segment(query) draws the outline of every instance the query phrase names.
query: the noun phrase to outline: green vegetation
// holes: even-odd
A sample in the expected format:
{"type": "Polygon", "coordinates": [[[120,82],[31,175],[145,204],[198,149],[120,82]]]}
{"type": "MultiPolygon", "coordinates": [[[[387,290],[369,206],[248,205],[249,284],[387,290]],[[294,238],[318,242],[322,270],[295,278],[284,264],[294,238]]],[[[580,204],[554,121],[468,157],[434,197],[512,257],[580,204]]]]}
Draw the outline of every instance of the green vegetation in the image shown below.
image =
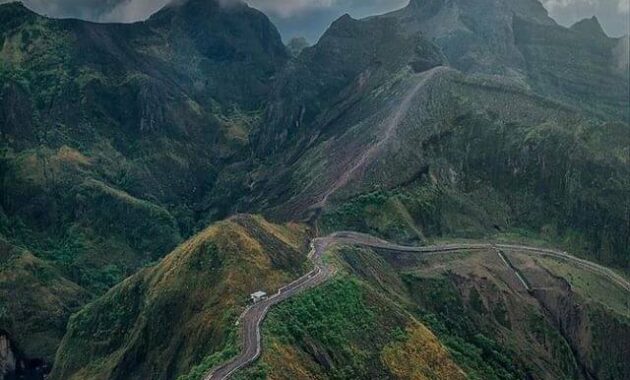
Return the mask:
{"type": "Polygon", "coordinates": [[[223,349],[204,358],[201,363],[192,368],[188,374],[179,376],[176,380],[197,380],[201,379],[212,369],[218,365],[223,363],[231,359],[239,353],[239,349],[235,343],[235,337],[236,333],[234,328],[228,332],[227,345],[223,349]]]}
{"type": "Polygon", "coordinates": [[[257,289],[265,289],[271,293],[300,275],[305,262],[303,229],[295,226],[274,226],[258,217],[240,216],[211,226],[178,247],[158,264],[142,270],[113,288],[103,296],[86,306],[71,318],[68,329],[57,355],[51,378],[80,380],[97,378],[120,379],[141,379],[192,378],[219,362],[232,356],[237,349],[235,321],[245,305],[249,294],[257,289]],[[143,358],[141,363],[137,362],[138,356],[143,358]]]}
{"type": "MultiPolygon", "coordinates": [[[[192,1],[184,8],[164,10],[147,23],[119,26],[91,24],[73,20],[54,20],[38,16],[20,4],[0,4],[0,198],[0,239],[28,251],[39,265],[53,269],[59,280],[79,287],[82,297],[68,296],[72,306],[58,312],[45,301],[25,303],[21,313],[56,322],[48,333],[33,325],[31,333],[4,323],[0,324],[28,357],[51,361],[71,313],[147,265],[156,263],[185,239],[231,213],[237,199],[245,192],[247,165],[239,164],[249,156],[249,137],[260,123],[262,102],[269,89],[269,80],[288,58],[276,29],[261,13],[241,5],[226,13],[216,2],[192,1]],[[215,47],[207,41],[222,41],[215,47]]],[[[39,285],[32,289],[20,287],[22,297],[33,298],[39,285]]],[[[48,284],[53,295],[63,291],[54,280],[48,284]]],[[[5,282],[0,287],[6,288],[13,282],[5,282]]]]}
{"type": "Polygon", "coordinates": [[[76,311],[92,296],[76,284],[66,279],[58,269],[27,251],[12,245],[0,238],[0,324],[3,330],[19,343],[17,348],[26,355],[37,354],[45,360],[50,361],[54,358],[58,343],[64,335],[67,319],[76,311]]]}
{"type": "MultiPolygon", "coordinates": [[[[589,316],[567,316],[561,304],[554,304],[548,297],[560,297],[566,302],[582,303],[576,294],[559,295],[555,292],[526,295],[504,283],[505,268],[492,252],[473,252],[451,256],[432,256],[415,260],[359,248],[343,247],[329,251],[327,258],[339,268],[339,274],[327,284],[300,295],[272,309],[263,327],[265,352],[255,366],[240,373],[239,378],[271,378],[278,379],[318,377],[336,379],[373,377],[390,378],[458,378],[464,371],[468,379],[512,379],[553,377],[559,379],[578,379],[584,366],[608,379],[623,377],[627,368],[618,364],[621,343],[629,332],[626,320],[595,304],[585,306],[589,316]],[[592,335],[574,334],[574,324],[593,331],[592,335]],[[608,334],[617,335],[609,348],[600,345],[608,334]],[[598,354],[583,342],[595,342],[598,354]],[[426,363],[442,363],[434,368],[426,363]],[[616,359],[603,359],[609,354],[616,359]],[[553,318],[562,318],[557,324],[553,318]]],[[[559,279],[542,267],[528,263],[526,273],[537,287],[540,281],[548,286],[559,279]]]]}
{"type": "Polygon", "coordinates": [[[600,305],[589,306],[588,316],[592,329],[592,334],[593,344],[591,351],[593,365],[598,369],[597,373],[599,378],[612,380],[627,377],[630,372],[630,363],[625,359],[626,355],[625,350],[627,346],[627,342],[630,337],[630,319],[627,313],[624,315],[619,315],[611,314],[608,308],[600,305]]]}
{"type": "MultiPolygon", "coordinates": [[[[159,11],[145,22],[121,25],[41,18],[20,4],[0,4],[0,328],[26,358],[56,359],[52,379],[192,379],[237,351],[233,322],[251,290],[274,289],[305,272],[306,227],[271,225],[259,217],[232,215],[257,212],[280,223],[309,220],[322,233],[351,229],[410,244],[459,239],[523,240],[561,248],[615,268],[630,268],[628,200],[630,196],[628,72],[615,51],[624,40],[608,38],[593,19],[568,29],[555,24],[536,0],[450,0],[445,14],[442,1],[411,1],[407,9],[358,21],[343,15],[312,48],[297,40],[284,47],[276,29],[263,14],[241,3],[226,8],[217,0],[191,0],[159,11]]],[[[330,284],[304,294],[272,311],[264,336],[271,352],[239,377],[421,378],[461,378],[460,367],[472,379],[575,378],[587,370],[602,378],[628,378],[627,351],[619,349],[627,335],[628,297],[590,275],[554,262],[528,262],[523,268],[541,287],[528,295],[511,288],[506,273],[481,254],[463,254],[455,261],[401,261],[367,250],[345,248],[329,259],[343,273],[330,284]]]]}
{"type": "Polygon", "coordinates": [[[542,258],[537,260],[543,267],[549,270],[556,275],[565,279],[571,286],[573,291],[579,294],[591,303],[598,303],[603,307],[609,308],[616,313],[630,319],[630,298],[625,290],[616,285],[611,283],[599,275],[583,269],[563,264],[555,260],[542,258]]]}
{"type": "Polygon", "coordinates": [[[341,275],[323,286],[298,296],[274,308],[264,325],[264,343],[266,348],[261,361],[248,374],[263,374],[272,378],[293,378],[303,376],[338,379],[375,378],[389,377],[394,373],[403,378],[413,378],[415,373],[422,373],[429,378],[435,378],[441,374],[451,374],[450,379],[464,378],[432,333],[417,322],[395,304],[383,298],[369,285],[353,276],[341,275]],[[398,358],[409,357],[414,365],[400,363],[398,358]],[[416,351],[419,344],[426,349],[416,351]],[[407,331],[401,329],[409,325],[407,331]]]}
{"type": "MultiPolygon", "coordinates": [[[[517,359],[517,354],[508,346],[500,345],[493,337],[493,328],[480,326],[474,315],[463,302],[457,288],[446,278],[442,279],[423,279],[408,275],[404,279],[412,291],[412,296],[415,302],[425,310],[422,314],[422,319],[438,336],[452,354],[454,359],[466,372],[471,379],[522,379],[525,372],[517,359]]],[[[472,307],[478,310],[481,306],[479,299],[471,298],[472,307]]],[[[491,318],[496,319],[496,309],[493,309],[491,318]]],[[[501,326],[504,318],[502,315],[498,321],[501,326]]]]}
{"type": "MultiPolygon", "coordinates": [[[[313,337],[325,345],[341,347],[345,341],[343,335],[357,339],[366,331],[370,331],[374,326],[376,317],[374,312],[365,303],[360,285],[354,280],[347,278],[332,280],[331,283],[278,306],[271,315],[267,327],[269,333],[275,335],[283,343],[291,343],[302,342],[306,336],[313,337]]],[[[350,347],[346,348],[337,354],[351,356],[350,347]]]]}
{"type": "Polygon", "coordinates": [[[569,126],[550,123],[530,126],[522,125],[506,125],[501,121],[492,120],[489,115],[466,115],[457,120],[445,136],[427,141],[425,147],[429,168],[427,173],[410,184],[356,195],[338,202],[323,214],[321,225],[324,231],[356,230],[404,242],[451,238],[499,238],[508,236],[546,241],[548,245],[560,246],[575,253],[620,267],[627,267],[630,256],[625,238],[629,233],[626,212],[618,206],[628,199],[630,186],[627,159],[623,153],[630,142],[622,126],[613,124],[569,126]],[[601,141],[600,127],[619,136],[618,141],[601,141]],[[458,173],[458,180],[454,182],[447,178],[450,171],[458,173]]]}

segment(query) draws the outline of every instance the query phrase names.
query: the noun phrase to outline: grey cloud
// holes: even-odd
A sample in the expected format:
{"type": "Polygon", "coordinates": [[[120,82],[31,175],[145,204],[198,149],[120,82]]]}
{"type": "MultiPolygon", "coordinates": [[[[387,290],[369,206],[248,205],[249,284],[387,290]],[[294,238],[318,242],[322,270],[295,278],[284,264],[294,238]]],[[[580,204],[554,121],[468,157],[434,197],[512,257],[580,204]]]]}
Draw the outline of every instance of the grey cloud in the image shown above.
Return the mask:
{"type": "MultiPolygon", "coordinates": [[[[246,0],[249,4],[267,13],[278,26],[286,39],[298,35],[303,35],[313,41],[320,35],[330,22],[344,13],[348,13],[357,18],[393,10],[404,6],[409,0],[246,0]]],[[[145,19],[170,1],[168,0],[22,0],[28,7],[39,13],[54,17],[72,17],[101,22],[131,22],[145,19]]],[[[609,35],[617,36],[628,33],[630,28],[628,18],[629,0],[541,0],[551,14],[559,23],[567,26],[581,19],[596,15],[609,35]]],[[[227,2],[238,0],[220,0],[227,2]]],[[[0,0],[1,3],[8,0],[0,0]]]]}
{"type": "MultiPolygon", "coordinates": [[[[23,0],[22,2],[30,9],[40,14],[56,18],[77,18],[91,21],[108,22],[130,22],[142,20],[146,18],[169,2],[171,0],[23,0]]],[[[0,3],[10,2],[13,0],[0,0],[0,3]]]]}

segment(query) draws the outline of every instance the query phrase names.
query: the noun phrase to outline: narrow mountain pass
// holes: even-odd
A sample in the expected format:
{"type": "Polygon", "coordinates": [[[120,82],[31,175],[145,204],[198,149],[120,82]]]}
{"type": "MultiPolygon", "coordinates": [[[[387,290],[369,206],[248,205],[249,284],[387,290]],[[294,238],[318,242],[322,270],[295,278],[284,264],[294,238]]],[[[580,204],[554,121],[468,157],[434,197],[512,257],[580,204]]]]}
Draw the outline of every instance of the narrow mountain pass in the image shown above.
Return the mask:
{"type": "Polygon", "coordinates": [[[527,282],[513,265],[506,258],[504,251],[517,254],[542,257],[549,257],[570,263],[589,271],[600,275],[630,294],[630,284],[626,279],[609,269],[599,265],[570,255],[565,252],[548,249],[518,245],[479,243],[465,243],[443,244],[428,246],[408,246],[395,244],[370,235],[347,231],[340,231],[325,237],[314,239],[311,244],[311,250],[308,256],[314,265],[314,269],[305,275],[284,287],[279,289],[277,293],[267,299],[249,306],[243,313],[237,322],[241,326],[242,349],[241,353],[230,361],[213,369],[205,376],[203,380],[221,380],[229,378],[232,374],[254,362],[261,355],[261,325],[271,307],[295,295],[304,290],[321,285],[334,275],[335,269],[331,264],[324,261],[323,256],[327,248],[335,244],[356,245],[372,248],[401,252],[413,252],[427,255],[465,251],[496,250],[499,256],[510,270],[514,272],[527,291],[531,290],[527,282]]]}

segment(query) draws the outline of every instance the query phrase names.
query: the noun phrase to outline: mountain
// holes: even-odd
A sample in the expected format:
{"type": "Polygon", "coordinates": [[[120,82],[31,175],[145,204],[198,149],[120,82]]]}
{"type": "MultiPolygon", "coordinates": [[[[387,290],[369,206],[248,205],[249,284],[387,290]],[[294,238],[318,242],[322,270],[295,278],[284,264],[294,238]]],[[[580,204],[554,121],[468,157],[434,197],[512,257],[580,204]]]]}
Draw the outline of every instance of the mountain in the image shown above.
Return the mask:
{"type": "MultiPolygon", "coordinates": [[[[237,352],[235,320],[247,304],[247,294],[262,288],[271,293],[307,271],[308,238],[350,229],[411,246],[471,239],[484,242],[513,241],[561,249],[627,274],[630,257],[629,93],[627,40],[606,37],[595,18],[567,28],[555,24],[537,0],[413,0],[400,11],[359,20],[346,15],[334,22],[317,44],[288,51],[268,17],[240,2],[190,0],[169,5],[144,22],[129,24],[97,24],[76,20],[55,20],[36,15],[17,3],[0,6],[0,376],[43,376],[52,366],[51,379],[197,378],[237,352]]],[[[336,272],[331,280],[274,308],[263,328],[264,349],[261,361],[237,376],[252,378],[316,377],[321,378],[533,378],[626,378],[628,320],[618,288],[562,262],[511,256],[515,268],[537,286],[529,293],[516,286],[491,251],[457,256],[451,261],[434,256],[398,263],[387,253],[344,246],[325,252],[336,272]]]]}
{"type": "Polygon", "coordinates": [[[392,14],[360,20],[342,17],[326,32],[318,44],[305,50],[279,79],[262,128],[254,135],[262,156],[273,155],[253,186],[261,194],[251,202],[281,219],[300,213],[306,218],[317,217],[324,231],[355,229],[395,239],[423,241],[436,236],[462,235],[478,237],[499,232],[528,231],[609,263],[628,266],[628,219],[624,210],[616,206],[628,198],[628,70],[619,71],[614,52],[620,42],[600,34],[590,35],[554,24],[539,3],[502,1],[490,11],[488,2],[480,0],[474,3],[453,1],[415,2],[392,14]],[[483,36],[493,33],[501,35],[508,26],[511,36],[497,52],[501,43],[483,36]],[[469,25],[465,31],[456,26],[469,25]]]}
{"type": "Polygon", "coordinates": [[[65,333],[67,322],[71,314],[77,311],[94,296],[89,292],[67,279],[61,271],[53,265],[27,251],[0,240],[0,295],[2,302],[0,309],[0,338],[3,342],[0,357],[0,377],[17,370],[16,375],[41,374],[49,370],[59,344],[65,333]]]}
{"type": "Polygon", "coordinates": [[[514,265],[519,268],[534,290],[527,293],[493,250],[422,256],[415,253],[396,252],[341,245],[331,252],[340,262],[338,277],[321,288],[299,296],[273,310],[267,320],[263,342],[265,350],[259,363],[242,373],[239,379],[269,378],[274,379],[325,378],[459,379],[458,368],[470,379],[622,379],[629,374],[625,344],[630,334],[626,292],[589,272],[555,260],[534,258],[518,253],[509,254],[514,265]],[[444,346],[448,355],[441,355],[444,346]]]}
{"type": "Polygon", "coordinates": [[[554,26],[555,22],[550,18],[540,2],[533,0],[503,0],[499,1],[487,0],[466,1],[462,0],[412,0],[406,8],[387,16],[398,19],[408,34],[421,33],[441,47],[449,59],[451,65],[462,71],[498,74],[518,77],[526,65],[525,60],[515,43],[514,20],[519,19],[539,25],[554,26]]]}
{"type": "Polygon", "coordinates": [[[581,33],[588,38],[596,38],[603,39],[607,37],[597,17],[593,16],[594,17],[581,20],[577,22],[570,27],[571,30],[581,33]]]}
{"type": "Polygon", "coordinates": [[[76,20],[54,20],[39,16],[17,3],[0,5],[0,179],[0,238],[17,253],[0,270],[3,291],[18,283],[33,283],[32,288],[22,289],[25,302],[16,304],[13,291],[0,292],[1,305],[7,305],[15,323],[1,325],[25,356],[52,361],[70,313],[144,266],[156,261],[210,222],[231,213],[233,202],[227,189],[245,187],[243,157],[248,155],[248,135],[257,123],[274,74],[282,68],[289,57],[275,28],[263,14],[240,3],[227,8],[214,1],[192,0],[181,5],[166,8],[147,21],[133,24],[97,24],[76,20]],[[51,292],[45,301],[37,301],[42,291],[51,292]]]}
{"type": "Polygon", "coordinates": [[[57,356],[51,379],[171,379],[188,373],[207,356],[210,363],[229,358],[236,350],[236,331],[233,323],[250,293],[263,289],[272,294],[284,284],[305,272],[307,239],[304,228],[296,225],[281,226],[273,225],[258,217],[238,216],[209,227],[184,243],[157,265],[143,270],[123,282],[73,316],[57,356]]]}

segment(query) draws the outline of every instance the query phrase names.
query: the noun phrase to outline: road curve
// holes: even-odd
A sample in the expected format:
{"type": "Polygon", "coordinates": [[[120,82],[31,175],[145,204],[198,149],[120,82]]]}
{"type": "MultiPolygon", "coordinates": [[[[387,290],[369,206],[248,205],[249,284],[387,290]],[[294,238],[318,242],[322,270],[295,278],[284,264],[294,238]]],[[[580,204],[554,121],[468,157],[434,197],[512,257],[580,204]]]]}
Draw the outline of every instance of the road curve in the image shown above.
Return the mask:
{"type": "Polygon", "coordinates": [[[312,271],[282,288],[274,295],[247,308],[240,317],[238,322],[242,327],[242,350],[240,354],[228,362],[212,369],[202,380],[223,380],[229,378],[233,373],[255,361],[261,353],[261,338],[260,327],[270,307],[279,303],[306,289],[312,288],[322,284],[334,274],[334,268],[323,261],[322,256],[327,247],[333,244],[351,244],[402,252],[433,253],[453,252],[467,250],[499,249],[516,253],[555,258],[575,264],[580,267],[600,275],[629,292],[630,292],[630,283],[623,277],[608,268],[570,255],[562,251],[520,245],[472,243],[464,244],[447,244],[419,247],[394,244],[370,235],[346,231],[334,233],[326,237],[314,239],[311,244],[311,249],[308,256],[315,266],[312,271]]]}
{"type": "Polygon", "coordinates": [[[323,283],[334,273],[333,268],[324,264],[322,258],[323,253],[332,240],[327,238],[314,239],[311,245],[311,249],[308,256],[315,266],[313,270],[282,288],[278,292],[267,299],[252,305],[246,309],[239,319],[239,323],[242,327],[242,352],[230,361],[215,368],[205,376],[204,380],[221,380],[226,379],[238,370],[246,366],[257,359],[261,352],[261,343],[260,326],[270,307],[283,301],[303,290],[314,287],[323,283]]]}

